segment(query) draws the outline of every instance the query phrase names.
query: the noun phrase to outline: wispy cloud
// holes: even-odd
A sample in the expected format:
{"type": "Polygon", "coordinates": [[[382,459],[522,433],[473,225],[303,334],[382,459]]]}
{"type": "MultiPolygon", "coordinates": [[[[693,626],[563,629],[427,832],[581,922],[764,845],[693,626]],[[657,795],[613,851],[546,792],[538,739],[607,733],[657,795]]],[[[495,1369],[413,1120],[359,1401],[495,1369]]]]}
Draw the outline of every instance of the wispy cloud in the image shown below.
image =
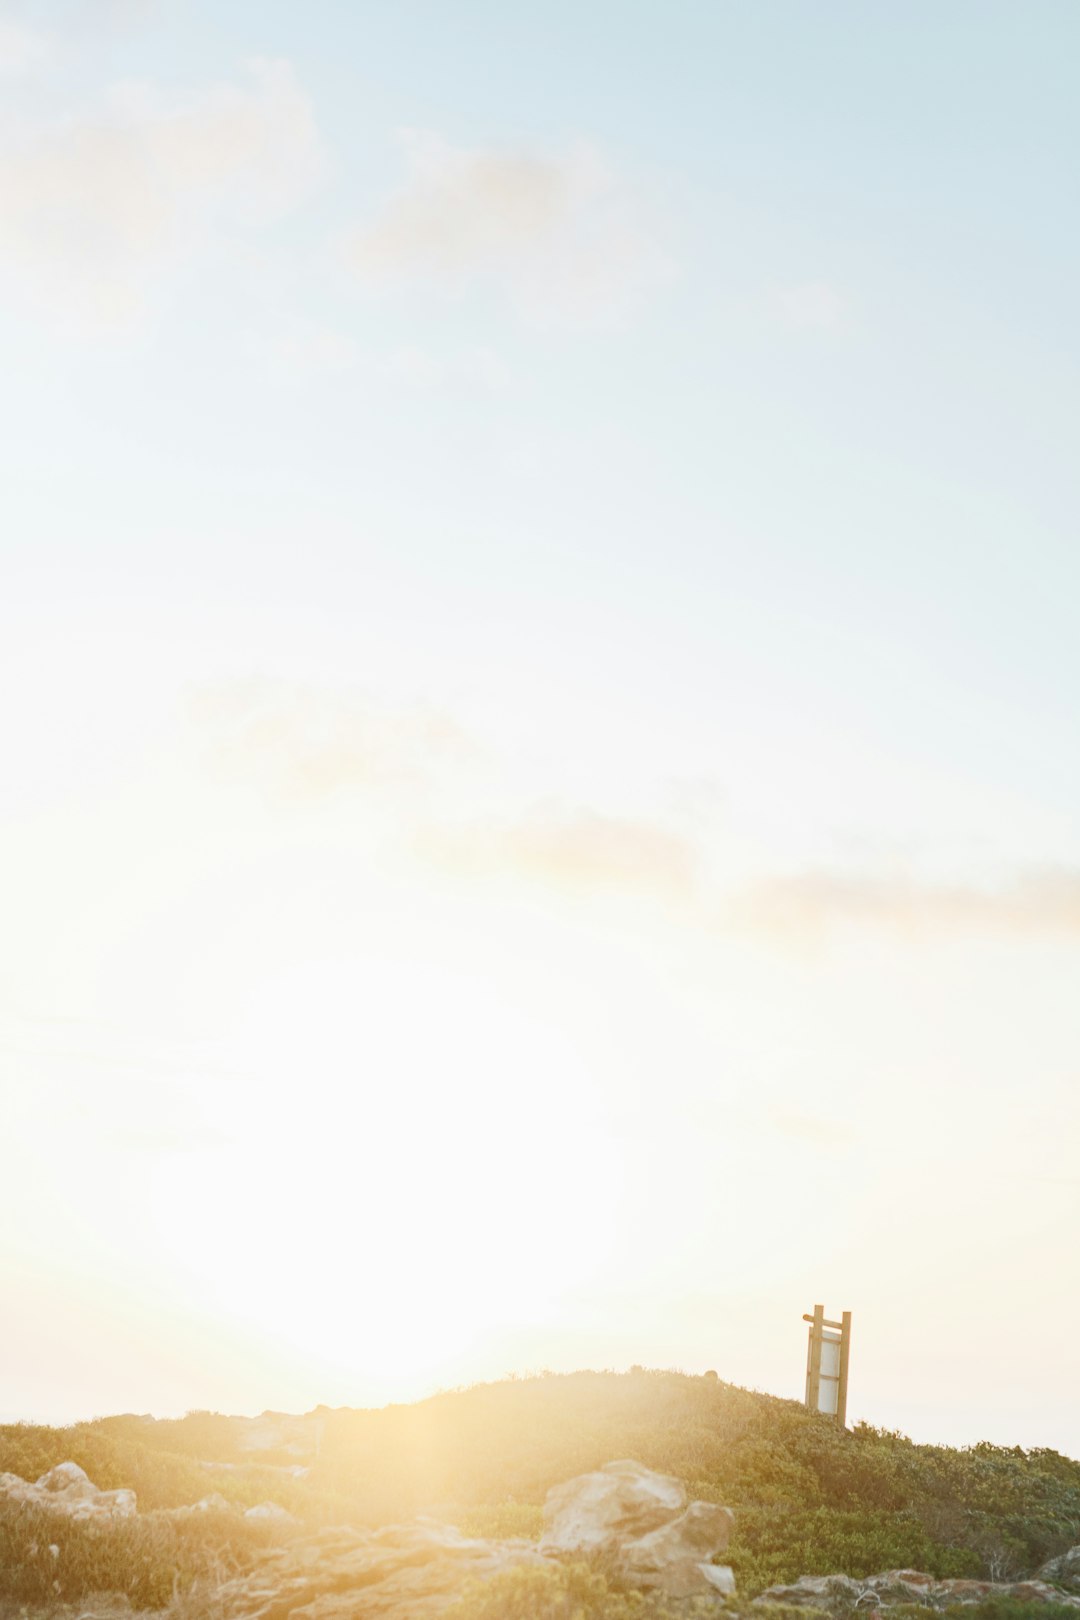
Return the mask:
{"type": "Polygon", "coordinates": [[[914,939],[944,934],[1080,935],[1080,870],[1064,870],[1006,874],[995,886],[935,883],[912,878],[818,872],[788,875],[755,884],[733,897],[724,909],[726,925],[779,938],[808,939],[839,928],[884,931],[914,939]]]}
{"type": "Polygon", "coordinates": [[[193,744],[201,760],[220,779],[252,781],[263,791],[286,800],[324,800],[337,794],[391,789],[405,797],[424,788],[439,772],[473,754],[475,746],[453,717],[433,707],[390,708],[360,694],[288,682],[254,678],[203,687],[192,693],[187,707],[193,744]]]}
{"type": "Polygon", "coordinates": [[[694,895],[696,854],[692,844],[659,823],[609,816],[580,807],[571,809],[527,809],[500,822],[477,822],[461,827],[427,828],[420,844],[423,855],[448,869],[471,876],[508,875],[577,895],[596,893],[685,901],[694,895]]]}
{"type": "Polygon", "coordinates": [[[293,205],[321,168],[321,147],[311,107],[287,62],[258,59],[249,62],[242,78],[179,95],[146,82],[118,84],[98,104],[79,115],[52,122],[42,119],[6,130],[0,150],[0,267],[19,278],[21,286],[80,320],[125,321],[140,310],[149,281],[216,222],[255,224],[293,205]]]}
{"type": "Polygon", "coordinates": [[[377,216],[357,230],[350,257],[358,277],[372,285],[426,284],[457,294],[477,283],[504,295],[519,312],[538,319],[593,323],[621,319],[673,271],[671,259],[659,242],[640,196],[589,147],[581,146],[558,156],[493,148],[458,148],[430,131],[405,130],[400,137],[406,165],[405,182],[377,216]]]}
{"type": "Polygon", "coordinates": [[[353,691],[253,678],[201,688],[191,695],[188,710],[191,743],[201,764],[218,780],[249,783],[270,798],[299,805],[350,795],[391,806],[413,856],[425,866],[459,877],[502,878],[555,889],[570,899],[592,895],[657,900],[676,905],[686,927],[800,947],[838,934],[869,933],[917,945],[937,937],[1080,936],[1080,868],[1002,872],[986,883],[937,881],[912,873],[807,869],[744,880],[718,880],[710,870],[707,828],[685,829],[678,815],[630,815],[569,801],[539,801],[498,781],[499,764],[453,715],[432,705],[388,706],[353,691]],[[482,774],[498,810],[485,809],[474,791],[482,774]]]}

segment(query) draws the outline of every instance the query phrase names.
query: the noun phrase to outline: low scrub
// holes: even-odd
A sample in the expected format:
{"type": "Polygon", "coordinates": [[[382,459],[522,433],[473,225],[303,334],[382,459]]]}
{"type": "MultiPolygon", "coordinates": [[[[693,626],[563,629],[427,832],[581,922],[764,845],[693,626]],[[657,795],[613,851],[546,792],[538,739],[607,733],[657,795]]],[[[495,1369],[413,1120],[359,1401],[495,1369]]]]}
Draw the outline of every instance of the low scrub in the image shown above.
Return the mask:
{"type": "Polygon", "coordinates": [[[37,1605],[74,1601],[94,1593],[121,1593],[137,1608],[160,1608],[199,1581],[224,1579],[251,1566],[258,1553],[274,1540],[274,1532],[227,1511],[182,1515],[160,1513],[124,1518],[76,1521],[30,1504],[0,1504],[0,1598],[37,1605]]]}
{"type": "Polygon", "coordinates": [[[626,1374],[587,1372],[515,1379],[442,1394],[411,1406],[321,1412],[321,1445],[306,1479],[256,1464],[239,1448],[242,1425],[209,1412],[160,1423],[129,1416],[58,1429],[0,1426],[0,1468],[33,1480],[61,1460],[74,1460],[103,1488],[134,1487],[141,1511],[192,1503],[214,1490],[239,1507],[274,1500],[308,1524],[378,1525],[426,1513],[454,1521],[470,1536],[538,1536],[544,1497],[551,1485],[627,1456],[684,1480],[690,1496],[731,1505],[737,1518],[729,1553],[743,1597],[805,1574],[843,1573],[860,1577],[899,1567],[917,1567],[937,1577],[1024,1578],[1080,1540],[1080,1463],[1050,1450],[978,1445],[962,1449],[914,1444],[901,1434],[861,1425],[847,1432],[798,1403],[681,1373],[637,1371],[626,1374]]]}

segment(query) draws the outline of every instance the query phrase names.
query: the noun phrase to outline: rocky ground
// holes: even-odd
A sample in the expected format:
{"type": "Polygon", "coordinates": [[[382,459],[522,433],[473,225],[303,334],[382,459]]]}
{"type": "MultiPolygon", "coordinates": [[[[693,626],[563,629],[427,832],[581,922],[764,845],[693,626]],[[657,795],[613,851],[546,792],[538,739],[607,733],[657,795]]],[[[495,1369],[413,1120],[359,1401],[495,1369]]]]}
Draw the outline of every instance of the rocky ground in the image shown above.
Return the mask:
{"type": "MultiPolygon", "coordinates": [[[[681,1481],[629,1461],[617,1461],[561,1484],[548,1492],[541,1541],[476,1539],[430,1517],[366,1532],[349,1526],[305,1531],[281,1508],[268,1503],[249,1508],[243,1516],[273,1537],[245,1572],[174,1598],[174,1620],[354,1620],[425,1620],[453,1606],[470,1581],[485,1581],[514,1568],[542,1569],[585,1558],[602,1568],[617,1590],[662,1595],[673,1610],[760,1611],[790,1605],[837,1615],[880,1614],[900,1605],[935,1611],[997,1597],[1038,1605],[1052,1602],[1080,1610],[1080,1546],[1050,1562],[1031,1580],[1012,1583],[935,1579],[918,1571],[896,1570],[856,1581],[846,1575],[806,1576],[794,1583],[771,1588],[746,1605],[739,1603],[731,1570],[716,1560],[727,1546],[734,1516],[725,1506],[689,1500],[681,1481]]],[[[34,1553],[58,1558],[66,1521],[108,1529],[138,1516],[134,1491],[99,1491],[75,1463],[61,1463],[33,1484],[12,1474],[0,1475],[0,1501],[53,1527],[54,1540],[34,1553]]],[[[51,1612],[65,1620],[109,1620],[136,1613],[119,1593],[65,1607],[59,1596],[51,1612]]],[[[221,1497],[208,1497],[189,1507],[159,1511],[145,1519],[230,1513],[221,1497]]],[[[15,1605],[0,1617],[46,1612],[15,1605]]]]}

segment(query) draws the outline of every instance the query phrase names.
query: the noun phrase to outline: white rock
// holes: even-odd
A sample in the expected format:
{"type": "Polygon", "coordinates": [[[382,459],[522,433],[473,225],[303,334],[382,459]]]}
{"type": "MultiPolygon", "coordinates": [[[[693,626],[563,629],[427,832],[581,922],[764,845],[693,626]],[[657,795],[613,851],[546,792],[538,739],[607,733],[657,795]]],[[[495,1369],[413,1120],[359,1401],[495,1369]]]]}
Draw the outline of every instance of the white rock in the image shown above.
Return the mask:
{"type": "Polygon", "coordinates": [[[683,1513],[659,1528],[626,1544],[623,1553],[625,1562],[632,1568],[646,1571],[665,1567],[675,1561],[688,1559],[699,1561],[727,1548],[734,1516],[728,1508],[699,1501],[690,1504],[683,1513]]]}
{"type": "Polygon", "coordinates": [[[230,1505],[223,1496],[218,1493],[213,1493],[191,1504],[187,1504],[168,1509],[162,1510],[171,1516],[183,1518],[213,1512],[230,1511],[230,1505]]]}
{"type": "Polygon", "coordinates": [[[698,1501],[693,1503],[680,1515],[647,1535],[625,1542],[618,1553],[618,1567],[626,1579],[637,1585],[657,1588],[674,1597],[687,1597],[720,1589],[721,1585],[700,1573],[712,1556],[727,1547],[733,1520],[730,1510],[721,1506],[698,1501]]]}
{"type": "Polygon", "coordinates": [[[679,1479],[657,1473],[632,1460],[613,1461],[597,1472],[579,1476],[549,1491],[544,1508],[545,1529],[540,1544],[542,1552],[596,1551],[656,1530],[682,1512],[686,1505],[686,1491],[679,1479]]]}
{"type": "Polygon", "coordinates": [[[85,1471],[73,1462],[65,1461],[55,1466],[40,1477],[36,1483],[38,1489],[53,1492],[78,1492],[82,1494],[92,1493],[95,1489],[85,1471]]]}
{"type": "Polygon", "coordinates": [[[1073,1593],[1080,1594],[1080,1544],[1043,1565],[1037,1574],[1040,1580],[1061,1585],[1073,1593]]]}
{"type": "Polygon", "coordinates": [[[91,1482],[82,1468],[70,1461],[57,1465],[32,1484],[13,1474],[0,1474],[0,1499],[19,1501],[79,1520],[100,1517],[128,1517],[136,1513],[136,1493],[127,1489],[101,1491],[91,1482]]]}
{"type": "Polygon", "coordinates": [[[703,1563],[698,1566],[700,1573],[709,1586],[725,1596],[734,1595],[736,1591],[736,1582],[732,1568],[728,1566],[703,1563]]]}
{"type": "Polygon", "coordinates": [[[246,1510],[244,1516],[248,1520],[253,1522],[274,1525],[284,1528],[294,1526],[299,1522],[292,1514],[278,1504],[269,1501],[254,1506],[246,1510]]]}

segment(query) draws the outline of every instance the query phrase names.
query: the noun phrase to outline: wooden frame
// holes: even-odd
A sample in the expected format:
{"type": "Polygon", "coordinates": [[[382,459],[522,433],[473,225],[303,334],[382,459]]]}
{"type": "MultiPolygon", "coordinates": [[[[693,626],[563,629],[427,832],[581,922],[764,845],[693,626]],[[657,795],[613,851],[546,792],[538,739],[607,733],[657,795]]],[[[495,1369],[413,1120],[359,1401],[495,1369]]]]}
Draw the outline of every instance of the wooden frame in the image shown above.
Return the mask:
{"type": "Polygon", "coordinates": [[[845,1311],[839,1322],[824,1318],[824,1306],[816,1304],[812,1315],[804,1314],[803,1319],[809,1323],[805,1403],[810,1410],[833,1415],[838,1426],[846,1428],[846,1416],[850,1357],[851,1311],[845,1311]],[[837,1370],[835,1374],[822,1372],[822,1350],[825,1343],[838,1345],[837,1370]],[[823,1393],[828,1396],[827,1404],[822,1404],[823,1393]],[[835,1384],[835,1394],[829,1387],[835,1384]]]}

